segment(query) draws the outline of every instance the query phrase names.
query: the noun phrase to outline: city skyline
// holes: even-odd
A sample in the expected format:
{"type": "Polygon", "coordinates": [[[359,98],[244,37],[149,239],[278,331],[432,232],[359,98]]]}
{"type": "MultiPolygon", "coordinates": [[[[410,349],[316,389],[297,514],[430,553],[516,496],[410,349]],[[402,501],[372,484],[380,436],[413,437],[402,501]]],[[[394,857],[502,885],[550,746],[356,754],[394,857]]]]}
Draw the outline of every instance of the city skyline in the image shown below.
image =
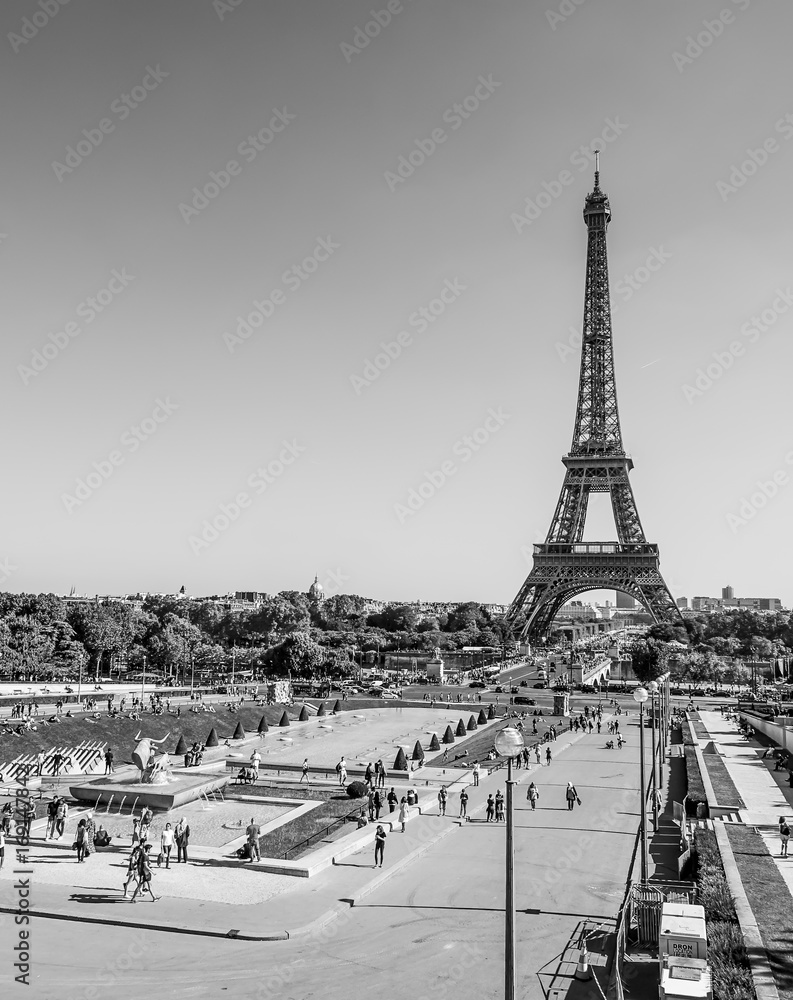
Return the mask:
{"type": "MultiPolygon", "coordinates": [[[[791,550],[790,337],[790,231],[779,221],[790,167],[793,106],[785,102],[787,6],[731,2],[718,34],[707,14],[606,2],[559,14],[504,1],[485,11],[476,5],[393,3],[373,23],[370,5],[302,8],[149,2],[65,8],[32,31],[23,27],[37,6],[21,0],[4,7],[8,188],[14,192],[0,221],[8,335],[3,344],[7,530],[0,551],[0,589],[21,592],[168,590],[176,579],[194,592],[302,589],[314,573],[343,577],[342,592],[509,604],[548,528],[573,428],[586,251],[583,201],[592,186],[595,146],[601,148],[601,182],[613,208],[609,244],[615,359],[623,436],[636,464],[631,480],[647,535],[660,546],[662,573],[675,597],[718,593],[728,577],[739,594],[768,593],[791,605],[791,575],[776,553],[791,550]]],[[[592,498],[588,539],[614,538],[610,514],[592,498]]]]}

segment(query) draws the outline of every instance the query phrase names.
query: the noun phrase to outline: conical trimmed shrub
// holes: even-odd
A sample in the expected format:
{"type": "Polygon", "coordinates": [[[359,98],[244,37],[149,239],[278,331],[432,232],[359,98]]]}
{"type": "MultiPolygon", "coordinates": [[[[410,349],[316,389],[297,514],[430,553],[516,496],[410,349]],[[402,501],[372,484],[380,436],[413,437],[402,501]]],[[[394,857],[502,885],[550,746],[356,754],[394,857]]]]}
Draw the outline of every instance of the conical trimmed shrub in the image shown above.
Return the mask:
{"type": "Polygon", "coordinates": [[[400,747],[397,754],[394,762],[393,769],[399,771],[405,771],[409,770],[407,758],[402,747],[400,747]]]}
{"type": "Polygon", "coordinates": [[[430,742],[429,747],[430,751],[440,751],[440,745],[437,733],[433,732],[430,742]]]}
{"type": "Polygon", "coordinates": [[[297,721],[303,722],[308,721],[309,717],[309,713],[306,706],[304,705],[301,710],[297,721]]]}
{"type": "Polygon", "coordinates": [[[477,730],[477,722],[473,714],[471,714],[468,721],[467,726],[467,731],[471,732],[477,730]]]}
{"type": "Polygon", "coordinates": [[[455,742],[455,737],[450,725],[447,725],[444,735],[443,740],[443,744],[451,744],[455,742]]]}
{"type": "Polygon", "coordinates": [[[279,724],[280,727],[289,727],[290,723],[286,710],[284,710],[280,719],[279,724]]]}
{"type": "Polygon", "coordinates": [[[218,737],[216,731],[214,727],[212,727],[205,742],[205,746],[208,748],[218,746],[218,737]]]}
{"type": "Polygon", "coordinates": [[[412,756],[413,761],[423,761],[425,756],[423,748],[421,746],[420,741],[417,740],[414,746],[412,756]]]}
{"type": "Polygon", "coordinates": [[[488,708],[487,716],[488,720],[492,720],[496,718],[495,706],[491,703],[488,708]]]}
{"type": "Polygon", "coordinates": [[[321,703],[318,709],[317,714],[318,717],[324,717],[326,714],[326,710],[325,706],[323,701],[323,703],[321,703]]]}
{"type": "Polygon", "coordinates": [[[478,721],[478,725],[484,725],[488,722],[488,718],[483,708],[479,710],[478,721]]]}
{"type": "Polygon", "coordinates": [[[260,735],[268,732],[268,727],[265,715],[263,715],[260,720],[257,731],[260,735]]]}
{"type": "Polygon", "coordinates": [[[456,736],[460,737],[464,737],[467,733],[466,728],[464,721],[460,719],[456,728],[456,736]]]}
{"type": "Polygon", "coordinates": [[[188,745],[185,739],[183,734],[180,736],[174,751],[173,752],[175,756],[183,756],[187,753],[188,745]]]}
{"type": "Polygon", "coordinates": [[[233,734],[232,739],[237,740],[245,740],[245,732],[243,727],[241,721],[238,721],[235,730],[233,734]]]}
{"type": "Polygon", "coordinates": [[[333,713],[334,715],[339,713],[340,712],[342,708],[340,700],[336,699],[333,709],[333,713]]]}

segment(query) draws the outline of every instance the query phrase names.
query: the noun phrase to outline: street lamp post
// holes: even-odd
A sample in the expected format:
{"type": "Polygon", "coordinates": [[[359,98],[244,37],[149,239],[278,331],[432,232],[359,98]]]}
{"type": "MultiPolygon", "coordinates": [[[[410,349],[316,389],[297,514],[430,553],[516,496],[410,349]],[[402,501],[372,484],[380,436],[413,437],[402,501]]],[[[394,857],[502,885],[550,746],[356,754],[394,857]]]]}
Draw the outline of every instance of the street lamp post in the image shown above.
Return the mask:
{"type": "Polygon", "coordinates": [[[657,833],[658,827],[658,818],[659,814],[658,805],[659,775],[660,767],[657,761],[657,748],[660,752],[660,733],[658,740],[658,747],[656,739],[656,715],[655,702],[659,687],[656,681],[652,679],[647,686],[650,696],[651,703],[652,739],[652,763],[653,801],[653,828],[657,833]]]}
{"type": "Polygon", "coordinates": [[[640,820],[641,842],[641,883],[647,883],[647,840],[646,807],[645,771],[644,748],[644,704],[649,696],[647,691],[644,687],[640,686],[633,691],[634,700],[639,704],[640,710],[639,720],[640,730],[640,820]]]}
{"type": "Polygon", "coordinates": [[[513,759],[525,746],[523,735],[516,728],[508,727],[499,731],[495,739],[495,750],[500,756],[508,758],[508,770],[506,788],[506,888],[505,913],[505,1000],[515,1000],[515,957],[516,951],[514,885],[513,779],[512,771],[513,759]]]}

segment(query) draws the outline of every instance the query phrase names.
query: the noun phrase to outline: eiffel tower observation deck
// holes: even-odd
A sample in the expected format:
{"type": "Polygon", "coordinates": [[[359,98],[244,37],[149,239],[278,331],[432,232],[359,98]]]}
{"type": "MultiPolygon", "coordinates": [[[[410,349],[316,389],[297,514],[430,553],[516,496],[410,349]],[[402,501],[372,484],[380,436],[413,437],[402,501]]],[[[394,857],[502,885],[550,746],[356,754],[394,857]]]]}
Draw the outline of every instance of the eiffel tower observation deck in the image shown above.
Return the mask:
{"type": "Polygon", "coordinates": [[[682,617],[660,573],[658,546],[646,540],[628,477],[634,464],[623,448],[618,408],[614,367],[606,236],[611,213],[608,197],[600,188],[599,163],[596,159],[594,190],[586,197],[583,215],[588,234],[581,363],[575,422],[571,449],[562,459],[566,471],[562,488],[545,542],[534,546],[532,569],[506,615],[514,626],[526,615],[519,632],[533,642],[547,633],[559,608],[572,597],[586,590],[613,589],[633,596],[655,620],[682,625],[682,617]],[[617,540],[602,542],[583,542],[589,496],[591,492],[610,493],[617,540]]]}

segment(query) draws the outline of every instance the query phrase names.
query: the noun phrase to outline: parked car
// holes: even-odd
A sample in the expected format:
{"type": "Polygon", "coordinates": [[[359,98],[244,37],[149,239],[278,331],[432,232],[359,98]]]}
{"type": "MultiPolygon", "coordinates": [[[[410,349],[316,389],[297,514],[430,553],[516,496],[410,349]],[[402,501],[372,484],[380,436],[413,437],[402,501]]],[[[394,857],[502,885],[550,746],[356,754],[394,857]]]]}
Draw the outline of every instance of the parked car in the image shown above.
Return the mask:
{"type": "Polygon", "coordinates": [[[523,695],[519,695],[514,698],[514,705],[523,704],[532,706],[537,704],[536,703],[535,699],[523,695]]]}
{"type": "Polygon", "coordinates": [[[494,690],[496,694],[497,693],[499,694],[503,693],[506,693],[505,688],[502,686],[496,686],[494,690]]]}
{"type": "Polygon", "coordinates": [[[471,688],[485,688],[486,686],[485,682],[480,680],[475,680],[471,682],[467,685],[471,688]]]}
{"type": "Polygon", "coordinates": [[[532,686],[536,689],[545,689],[547,686],[547,682],[545,681],[538,681],[532,686]]]}

